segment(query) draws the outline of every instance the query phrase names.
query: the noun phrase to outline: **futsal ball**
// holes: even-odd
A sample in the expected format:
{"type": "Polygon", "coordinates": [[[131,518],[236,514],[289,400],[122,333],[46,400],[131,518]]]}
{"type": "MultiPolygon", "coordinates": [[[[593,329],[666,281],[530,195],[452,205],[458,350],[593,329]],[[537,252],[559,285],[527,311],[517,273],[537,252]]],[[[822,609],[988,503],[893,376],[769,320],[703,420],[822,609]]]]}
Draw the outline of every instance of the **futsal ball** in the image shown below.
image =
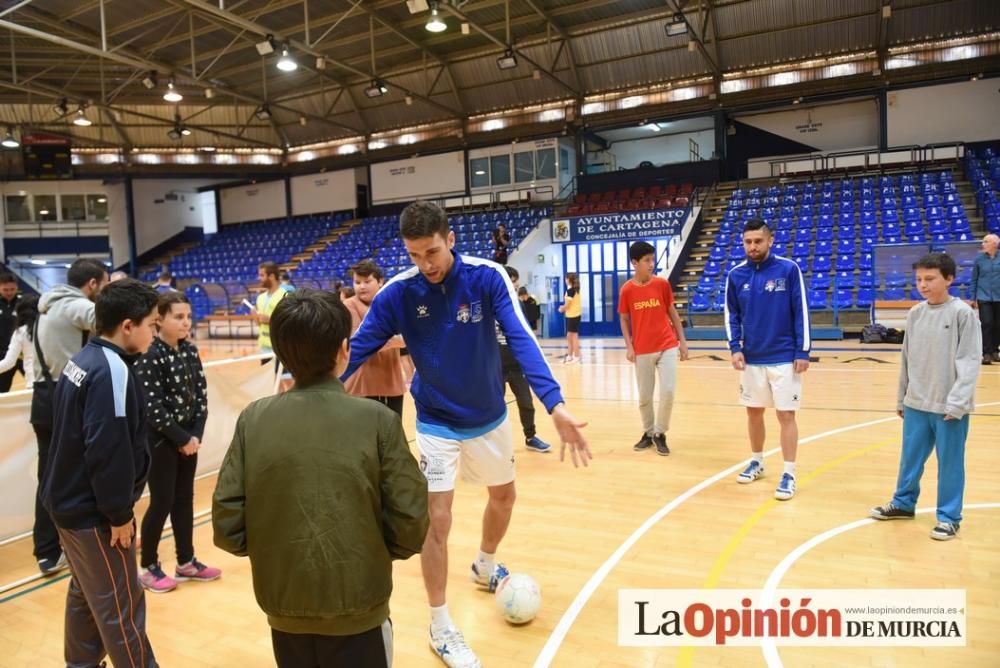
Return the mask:
{"type": "Polygon", "coordinates": [[[541,591],[539,586],[533,578],[526,574],[515,573],[504,578],[499,584],[496,590],[495,599],[497,606],[506,620],[514,624],[523,624],[531,621],[538,613],[541,603],[541,591]]]}

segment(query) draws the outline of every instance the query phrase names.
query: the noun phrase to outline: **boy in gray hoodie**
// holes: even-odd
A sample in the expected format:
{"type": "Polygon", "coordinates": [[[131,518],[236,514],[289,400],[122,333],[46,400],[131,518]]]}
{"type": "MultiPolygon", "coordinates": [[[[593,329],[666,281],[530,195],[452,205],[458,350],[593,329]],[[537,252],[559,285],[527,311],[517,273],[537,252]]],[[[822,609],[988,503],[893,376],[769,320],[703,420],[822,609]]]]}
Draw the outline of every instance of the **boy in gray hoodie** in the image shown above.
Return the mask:
{"type": "MultiPolygon", "coordinates": [[[[109,279],[106,267],[96,259],[82,258],[75,261],[67,271],[67,285],[58,285],[41,296],[35,337],[36,358],[30,419],[38,444],[38,481],[43,478],[53,433],[53,395],[56,382],[70,358],[81,350],[96,327],[94,299],[109,279]]],[[[64,568],[66,563],[53,522],[36,494],[35,520],[33,531],[34,553],[42,574],[47,575],[64,568]]]]}
{"type": "Polygon", "coordinates": [[[871,509],[870,516],[877,520],[913,519],[925,463],[932,451],[936,450],[938,465],[937,523],[929,535],[934,540],[950,540],[956,537],[960,527],[964,490],[964,453],[979,372],[982,341],[978,318],[969,305],[947,293],[956,273],[955,260],[943,253],[932,253],[924,256],[914,264],[917,289],[926,300],[913,307],[907,315],[897,399],[897,414],[904,419],[901,459],[895,494],[889,503],[871,509]]]}

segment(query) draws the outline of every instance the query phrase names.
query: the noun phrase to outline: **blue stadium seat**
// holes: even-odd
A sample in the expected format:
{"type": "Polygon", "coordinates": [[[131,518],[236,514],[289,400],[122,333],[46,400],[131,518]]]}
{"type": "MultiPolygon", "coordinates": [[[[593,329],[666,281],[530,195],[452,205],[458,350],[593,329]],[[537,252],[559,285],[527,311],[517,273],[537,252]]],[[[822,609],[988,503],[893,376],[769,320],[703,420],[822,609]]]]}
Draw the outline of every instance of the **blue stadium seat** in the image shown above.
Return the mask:
{"type": "Polygon", "coordinates": [[[691,298],[689,305],[690,311],[702,312],[710,310],[710,300],[708,294],[699,293],[695,293],[691,298]]]}
{"type": "Polygon", "coordinates": [[[814,272],[809,279],[809,287],[811,290],[822,291],[827,291],[830,287],[830,278],[828,274],[824,272],[814,272]]]}
{"type": "Polygon", "coordinates": [[[827,294],[825,291],[817,290],[810,290],[808,293],[808,306],[810,310],[819,310],[828,308],[827,294]]]}
{"type": "Polygon", "coordinates": [[[882,299],[889,301],[900,301],[905,299],[905,293],[903,289],[898,287],[896,288],[888,288],[882,291],[882,299]]]}
{"type": "Polygon", "coordinates": [[[884,277],[884,283],[887,288],[901,288],[905,286],[906,282],[906,275],[901,271],[893,270],[885,272],[884,277]]]}
{"type": "Polygon", "coordinates": [[[853,307],[853,294],[851,290],[841,289],[836,292],[834,299],[834,304],[839,309],[848,309],[853,307]]]}
{"type": "Polygon", "coordinates": [[[855,305],[860,308],[867,308],[871,306],[875,297],[875,291],[871,288],[859,288],[855,300],[855,305]]]}
{"type": "Polygon", "coordinates": [[[811,269],[814,272],[828,272],[832,270],[830,257],[825,255],[817,255],[812,258],[811,269]]]}
{"type": "Polygon", "coordinates": [[[853,271],[838,271],[835,277],[837,289],[853,289],[855,286],[855,279],[853,271]]]}

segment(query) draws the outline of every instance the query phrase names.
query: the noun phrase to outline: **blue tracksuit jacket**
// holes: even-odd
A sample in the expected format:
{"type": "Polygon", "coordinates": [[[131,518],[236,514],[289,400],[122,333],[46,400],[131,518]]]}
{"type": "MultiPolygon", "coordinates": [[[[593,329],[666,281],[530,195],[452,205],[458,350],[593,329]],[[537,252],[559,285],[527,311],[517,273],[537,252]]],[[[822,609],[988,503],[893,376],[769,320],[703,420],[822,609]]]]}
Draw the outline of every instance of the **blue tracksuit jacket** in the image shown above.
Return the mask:
{"type": "Polygon", "coordinates": [[[790,363],[797,359],[808,359],[811,346],[809,315],[804,282],[799,267],[789,259],[771,254],[759,264],[747,260],[733,268],[726,278],[726,299],[724,316],[730,352],[743,352],[747,364],[760,365],[773,365],[790,363]]]}
{"type": "Polygon", "coordinates": [[[417,371],[410,389],[416,404],[418,425],[420,432],[451,438],[471,438],[491,431],[506,417],[506,409],[500,355],[494,322],[498,324],[533,390],[549,412],[563,400],[560,389],[524,316],[511,282],[502,266],[487,260],[454,254],[454,264],[443,283],[432,284],[414,267],[397,275],[378,292],[365,318],[351,340],[351,361],[342,378],[347,378],[394,335],[402,334],[417,371]]]}

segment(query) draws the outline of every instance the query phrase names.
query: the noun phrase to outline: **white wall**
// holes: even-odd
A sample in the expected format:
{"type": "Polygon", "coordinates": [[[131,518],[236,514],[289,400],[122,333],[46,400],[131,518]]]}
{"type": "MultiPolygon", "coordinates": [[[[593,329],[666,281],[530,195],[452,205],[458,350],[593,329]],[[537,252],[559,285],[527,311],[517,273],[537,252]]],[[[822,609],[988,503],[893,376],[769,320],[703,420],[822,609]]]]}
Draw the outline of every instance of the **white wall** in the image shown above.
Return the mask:
{"type": "Polygon", "coordinates": [[[227,224],[285,217],[288,213],[286,205],[284,181],[278,180],[237,187],[221,189],[219,195],[221,202],[221,224],[227,224]]]}
{"type": "Polygon", "coordinates": [[[887,94],[888,146],[923,145],[934,143],[960,141],[986,141],[1000,139],[1000,79],[995,78],[899,90],[887,94]]]}
{"type": "Polygon", "coordinates": [[[464,153],[459,151],[442,154],[371,164],[371,188],[373,204],[407,200],[427,196],[436,196],[461,194],[465,192],[465,166],[464,153]]]}
{"type": "Polygon", "coordinates": [[[618,169],[632,169],[638,167],[641,162],[648,161],[657,166],[692,161],[689,139],[698,144],[698,154],[701,159],[710,159],[715,149],[715,137],[714,128],[701,131],[662,136],[651,135],[650,137],[641,139],[615,142],[607,149],[615,158],[615,163],[618,169]]]}
{"type": "Polygon", "coordinates": [[[291,178],[291,187],[293,214],[298,215],[356,209],[356,169],[345,170],[298,176],[291,178]]]}
{"type": "Polygon", "coordinates": [[[132,183],[135,218],[137,254],[141,254],[181,232],[187,227],[203,228],[202,199],[197,189],[216,182],[211,180],[181,179],[134,179],[132,183]],[[168,199],[169,195],[177,199],[168,199]]]}
{"type": "Polygon", "coordinates": [[[877,147],[879,140],[879,115],[875,98],[858,101],[816,106],[804,105],[790,110],[732,116],[734,120],[813,147],[822,152],[862,148],[877,147]]]}

